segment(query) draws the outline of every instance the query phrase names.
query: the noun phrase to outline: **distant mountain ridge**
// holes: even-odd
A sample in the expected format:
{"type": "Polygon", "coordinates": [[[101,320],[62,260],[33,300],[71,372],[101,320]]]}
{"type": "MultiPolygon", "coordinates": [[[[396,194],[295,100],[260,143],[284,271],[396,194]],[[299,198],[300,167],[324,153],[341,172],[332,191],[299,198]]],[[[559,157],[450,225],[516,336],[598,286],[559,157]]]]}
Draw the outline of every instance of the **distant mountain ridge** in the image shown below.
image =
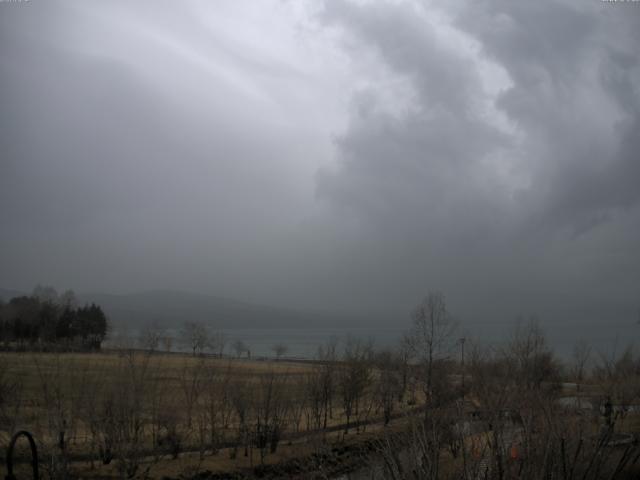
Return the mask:
{"type": "MultiPolygon", "coordinates": [[[[214,328],[297,328],[328,327],[363,324],[362,319],[328,312],[307,311],[249,303],[227,298],[172,290],[153,290],[138,293],[122,294],[88,293],[76,293],[79,303],[95,303],[101,306],[115,328],[131,327],[136,328],[155,322],[167,328],[178,327],[185,321],[196,321],[205,323],[214,328]]],[[[29,294],[13,290],[0,289],[0,298],[6,301],[15,296],[29,294]]]]}
{"type": "Polygon", "coordinates": [[[16,291],[17,290],[6,289],[0,288],[0,300],[2,300],[6,302],[12,298],[17,296],[21,296],[26,294],[24,292],[16,291]]]}

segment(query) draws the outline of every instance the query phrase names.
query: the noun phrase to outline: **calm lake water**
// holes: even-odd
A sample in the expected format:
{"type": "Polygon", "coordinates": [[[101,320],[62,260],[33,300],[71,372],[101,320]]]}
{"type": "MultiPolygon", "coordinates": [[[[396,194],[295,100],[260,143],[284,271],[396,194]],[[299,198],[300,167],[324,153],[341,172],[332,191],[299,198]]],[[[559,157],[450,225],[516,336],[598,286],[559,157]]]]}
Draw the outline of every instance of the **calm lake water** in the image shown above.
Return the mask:
{"type": "MultiPolygon", "coordinates": [[[[352,337],[365,341],[372,341],[376,348],[392,348],[397,345],[403,333],[403,329],[397,328],[374,328],[316,329],[274,328],[270,329],[220,329],[216,331],[224,334],[226,341],[225,354],[233,355],[233,343],[238,340],[242,341],[250,351],[252,357],[274,357],[273,345],[284,344],[287,348],[286,357],[293,358],[311,359],[315,358],[319,347],[325,345],[333,339],[337,340],[337,351],[341,352],[348,338],[352,337]]],[[[125,342],[133,346],[138,335],[133,331],[122,332],[114,331],[105,346],[120,346],[125,342]]],[[[186,347],[180,344],[180,331],[170,329],[165,333],[175,339],[172,346],[172,351],[187,351],[186,347]]]]}
{"type": "MultiPolygon", "coordinates": [[[[251,351],[252,357],[270,357],[274,355],[272,348],[275,344],[283,343],[288,347],[287,357],[310,359],[315,357],[319,346],[325,344],[333,337],[338,338],[338,351],[342,351],[345,341],[349,336],[364,340],[371,340],[377,348],[391,348],[397,345],[403,334],[409,326],[409,322],[400,326],[394,327],[307,329],[302,328],[230,329],[221,329],[227,340],[226,354],[232,354],[232,343],[237,340],[243,341],[251,351]]],[[[594,358],[600,354],[609,355],[614,351],[620,354],[629,345],[636,345],[640,339],[640,326],[634,322],[604,323],[597,324],[562,324],[548,325],[541,323],[549,344],[561,358],[570,358],[574,345],[581,340],[588,342],[592,347],[594,358]]],[[[506,342],[516,326],[511,322],[478,325],[472,326],[461,324],[456,334],[456,339],[463,336],[490,345],[498,347],[506,342]]],[[[169,330],[168,334],[176,338],[172,349],[178,351],[184,349],[179,343],[180,332],[176,330],[169,330]]],[[[126,332],[132,340],[137,337],[134,332],[126,332]]],[[[118,332],[113,332],[114,343],[118,336],[118,332]]]]}
{"type": "Polygon", "coordinates": [[[366,329],[362,328],[338,329],[254,329],[222,330],[228,340],[228,350],[231,351],[231,345],[236,340],[241,340],[249,347],[252,356],[273,356],[272,346],[281,342],[288,347],[286,357],[313,358],[316,354],[319,347],[326,344],[334,337],[338,340],[338,352],[349,336],[363,340],[371,340],[377,348],[393,347],[398,344],[403,332],[400,328],[380,328],[366,329]]]}

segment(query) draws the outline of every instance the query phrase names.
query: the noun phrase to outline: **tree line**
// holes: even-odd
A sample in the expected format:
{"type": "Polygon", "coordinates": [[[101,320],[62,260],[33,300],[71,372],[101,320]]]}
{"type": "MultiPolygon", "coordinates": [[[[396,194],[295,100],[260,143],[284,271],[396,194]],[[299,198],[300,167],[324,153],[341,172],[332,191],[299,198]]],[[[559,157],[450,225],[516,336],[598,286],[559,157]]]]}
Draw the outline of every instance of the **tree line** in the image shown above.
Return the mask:
{"type": "Polygon", "coordinates": [[[5,303],[0,300],[0,341],[5,349],[72,350],[99,350],[108,330],[108,320],[101,307],[93,303],[79,307],[75,294],[70,290],[59,295],[52,287],[37,286],[31,295],[14,297],[5,303]]]}
{"type": "Polygon", "coordinates": [[[459,340],[443,294],[431,293],[416,307],[406,336],[396,348],[377,351],[372,343],[355,338],[331,339],[318,348],[315,361],[303,364],[276,362],[239,362],[200,355],[206,336],[198,325],[185,326],[184,336],[193,340],[188,355],[154,355],[152,350],[124,349],[113,355],[95,355],[75,358],[34,356],[39,392],[29,393],[29,403],[40,409],[38,415],[24,405],[24,384],[13,368],[0,369],[0,432],[10,432],[27,420],[42,443],[50,478],[69,478],[74,451],[90,452],[91,461],[115,466],[121,478],[145,477],[156,462],[186,461],[194,473],[208,456],[223,455],[258,466],[280,450],[281,441],[304,437],[308,448],[325,455],[330,445],[355,438],[375,423],[378,433],[375,453],[386,478],[465,479],[556,479],[637,478],[638,443],[619,448],[613,446],[615,435],[633,426],[631,405],[640,398],[640,358],[632,349],[595,358],[586,344],[578,344],[570,364],[559,362],[535,320],[517,325],[508,342],[496,348],[459,340]],[[571,382],[582,403],[562,403],[563,382],[571,382]],[[186,450],[199,455],[182,455],[186,450]]]}

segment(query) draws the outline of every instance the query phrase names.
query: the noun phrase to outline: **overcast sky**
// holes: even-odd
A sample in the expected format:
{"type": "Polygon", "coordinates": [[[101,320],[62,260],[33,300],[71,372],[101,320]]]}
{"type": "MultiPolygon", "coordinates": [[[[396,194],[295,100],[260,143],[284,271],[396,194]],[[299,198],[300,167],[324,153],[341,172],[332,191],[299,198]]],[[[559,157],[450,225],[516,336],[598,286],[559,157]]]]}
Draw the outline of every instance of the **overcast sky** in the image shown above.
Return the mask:
{"type": "Polygon", "coordinates": [[[307,1],[74,1],[0,2],[0,287],[29,290],[38,282],[78,291],[127,292],[164,288],[199,292],[276,305],[362,312],[391,319],[404,315],[428,290],[443,290],[455,314],[472,322],[532,313],[557,321],[608,316],[633,320],[640,306],[640,4],[587,0],[307,1]]]}

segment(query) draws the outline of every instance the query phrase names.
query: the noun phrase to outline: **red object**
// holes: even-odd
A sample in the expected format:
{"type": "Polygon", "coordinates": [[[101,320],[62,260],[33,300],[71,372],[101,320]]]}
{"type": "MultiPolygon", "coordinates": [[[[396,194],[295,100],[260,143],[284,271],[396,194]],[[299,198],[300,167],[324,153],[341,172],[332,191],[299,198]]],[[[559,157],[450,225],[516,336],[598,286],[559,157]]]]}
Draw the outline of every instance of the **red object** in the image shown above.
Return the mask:
{"type": "Polygon", "coordinates": [[[518,450],[517,446],[513,445],[512,444],[510,451],[510,455],[512,459],[517,459],[518,457],[518,450]]]}

